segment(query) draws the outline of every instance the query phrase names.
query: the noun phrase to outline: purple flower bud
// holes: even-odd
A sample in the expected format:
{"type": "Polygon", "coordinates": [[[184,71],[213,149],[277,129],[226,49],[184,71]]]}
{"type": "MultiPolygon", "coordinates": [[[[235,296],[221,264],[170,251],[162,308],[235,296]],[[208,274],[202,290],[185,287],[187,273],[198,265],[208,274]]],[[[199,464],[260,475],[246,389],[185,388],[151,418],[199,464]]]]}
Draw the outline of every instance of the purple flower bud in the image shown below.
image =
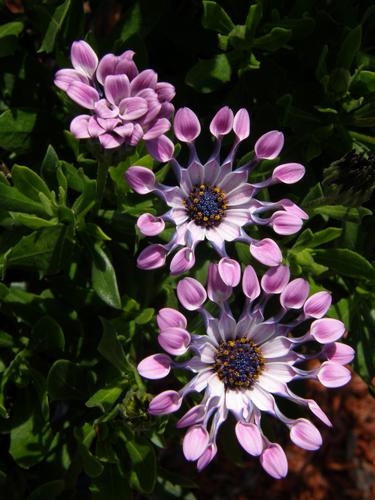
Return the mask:
{"type": "Polygon", "coordinates": [[[165,264],[166,257],[168,252],[163,245],[158,244],[154,244],[145,248],[139,255],[137,260],[137,264],[138,268],[145,270],[155,269],[161,267],[165,264]]]}
{"type": "Polygon", "coordinates": [[[257,275],[254,269],[251,265],[247,265],[245,269],[243,275],[242,284],[242,288],[245,296],[252,301],[256,299],[260,294],[261,292],[257,275]]]}
{"type": "Polygon", "coordinates": [[[246,109],[242,108],[236,114],[234,118],[233,125],[233,129],[239,141],[241,141],[249,137],[250,131],[250,119],[249,114],[246,109]]]}
{"type": "Polygon", "coordinates": [[[259,138],[255,145],[255,154],[258,159],[266,159],[270,160],[276,158],[282,150],[284,143],[284,137],[282,132],[278,131],[270,131],[263,135],[259,138]]]}
{"type": "Polygon", "coordinates": [[[322,444],[322,437],[318,429],[309,421],[305,419],[300,418],[291,426],[290,437],[293,443],[302,448],[306,450],[312,451],[320,448],[322,444]]]}
{"type": "Polygon", "coordinates": [[[189,427],[198,423],[202,421],[206,414],[206,411],[204,405],[198,405],[193,407],[185,413],[185,415],[177,422],[176,427],[179,428],[189,427]]]}
{"type": "Polygon", "coordinates": [[[161,393],[152,399],[149,405],[148,410],[150,414],[155,415],[164,415],[175,412],[180,408],[182,401],[182,397],[176,391],[168,390],[161,393]]]}
{"type": "Polygon", "coordinates": [[[158,326],[161,331],[171,327],[179,327],[185,329],[187,325],[187,321],[184,315],[178,311],[172,308],[164,308],[159,311],[156,319],[158,326]]]}
{"type": "Polygon", "coordinates": [[[170,263],[170,268],[171,274],[180,274],[185,272],[189,270],[194,266],[195,262],[195,255],[192,249],[188,247],[184,247],[177,252],[176,253],[170,263]]]}
{"type": "Polygon", "coordinates": [[[90,115],[79,115],[73,119],[70,125],[70,130],[73,136],[79,139],[82,138],[90,138],[90,135],[88,129],[88,124],[90,119],[90,115]]]}
{"type": "Polygon", "coordinates": [[[330,307],[332,302],[332,298],[330,293],[325,291],[321,291],[323,292],[318,292],[308,298],[304,306],[304,312],[306,316],[316,318],[322,318],[326,314],[330,307]]]}
{"type": "Polygon", "coordinates": [[[137,369],[139,374],[145,378],[150,379],[160,379],[165,377],[169,374],[172,363],[171,359],[168,355],[164,354],[154,354],[142,360],[138,365],[137,369]]]}
{"type": "Polygon", "coordinates": [[[325,344],[323,349],[323,353],[328,360],[333,361],[341,365],[345,365],[351,362],[355,356],[355,352],[353,348],[348,345],[336,342],[332,342],[334,343],[325,344]]]}
{"type": "Polygon", "coordinates": [[[253,257],[264,265],[272,267],[277,266],[281,263],[282,259],[282,255],[280,249],[276,243],[272,239],[266,238],[259,241],[254,241],[250,246],[250,252],[253,257]]]}
{"type": "Polygon", "coordinates": [[[71,58],[72,64],[75,69],[81,71],[91,78],[96,69],[98,64],[98,59],[96,54],[90,46],[84,40],[72,42],[71,51],[71,58]]]}
{"type": "Polygon", "coordinates": [[[160,335],[158,337],[158,341],[160,345],[164,350],[170,354],[175,355],[181,355],[186,352],[191,341],[190,335],[185,329],[176,327],[171,327],[161,331],[160,335]]]}
{"type": "Polygon", "coordinates": [[[165,223],[161,217],[156,217],[153,215],[148,213],[144,213],[138,218],[137,222],[137,226],[141,232],[143,234],[147,236],[153,236],[157,235],[163,231],[165,227],[165,223]]]}
{"type": "Polygon", "coordinates": [[[208,270],[208,276],[207,291],[209,299],[214,302],[219,303],[223,302],[229,298],[232,292],[232,287],[225,284],[220,275],[219,270],[217,264],[210,263],[208,270]]]}
{"type": "Polygon", "coordinates": [[[199,458],[197,462],[197,468],[199,472],[203,470],[213,459],[216,456],[217,452],[217,447],[215,443],[209,443],[205,451],[203,453],[199,458]]]}
{"type": "Polygon", "coordinates": [[[280,266],[269,269],[264,275],[261,281],[262,288],[266,293],[273,294],[277,294],[282,292],[285,288],[289,281],[290,275],[289,266],[280,265],[280,266]]]}
{"type": "Polygon", "coordinates": [[[185,435],[183,442],[183,451],[185,458],[189,461],[194,461],[198,459],[203,453],[207,447],[209,440],[209,436],[207,430],[202,426],[197,425],[190,428],[185,435]]]}
{"type": "Polygon", "coordinates": [[[315,340],[321,344],[325,344],[333,342],[337,340],[342,337],[345,332],[345,325],[339,320],[331,318],[322,318],[314,321],[311,325],[310,329],[310,333],[315,340]]]}
{"type": "Polygon", "coordinates": [[[247,452],[253,456],[258,456],[262,454],[263,448],[263,440],[258,426],[252,423],[237,422],[235,429],[236,436],[240,444],[247,452]]]}
{"type": "Polygon", "coordinates": [[[260,462],[264,470],[275,479],[279,479],[284,478],[287,474],[288,470],[288,466],[287,459],[285,453],[279,444],[275,443],[271,443],[263,452],[260,458],[260,462]]]}
{"type": "Polygon", "coordinates": [[[180,302],[186,310],[194,310],[200,308],[205,301],[207,297],[206,291],[199,281],[193,278],[184,278],[178,283],[177,288],[177,295],[180,302]]]}
{"type": "Polygon", "coordinates": [[[125,173],[125,178],[133,190],[139,194],[146,194],[151,192],[155,189],[156,179],[154,173],[149,169],[145,167],[139,166],[131,166],[125,173]]]}
{"type": "Polygon", "coordinates": [[[305,170],[304,166],[298,163],[286,163],[288,164],[283,164],[275,168],[272,175],[272,180],[280,182],[287,184],[292,184],[297,182],[305,175],[305,170]]]}
{"type": "Polygon", "coordinates": [[[309,292],[310,287],[308,282],[302,278],[297,278],[289,283],[285,288],[281,294],[280,298],[280,302],[282,306],[286,309],[298,309],[302,307],[305,302],[309,292]]]}
{"type": "Polygon", "coordinates": [[[317,376],[320,382],[326,387],[333,388],[342,386],[346,384],[350,381],[351,377],[351,372],[345,367],[340,364],[336,363],[332,361],[325,361],[321,366],[318,372],[317,376]]]}
{"type": "Polygon", "coordinates": [[[200,123],[196,115],[190,108],[185,107],[179,109],[176,113],[174,120],[174,131],[176,136],[180,141],[190,143],[194,141],[199,135],[201,131],[200,123]]]}
{"type": "Polygon", "coordinates": [[[271,217],[271,221],[270,223],[277,234],[284,235],[289,235],[294,234],[300,230],[303,223],[301,219],[293,214],[285,211],[276,211],[271,217]]]}
{"type": "Polygon", "coordinates": [[[224,257],[219,261],[218,268],[219,274],[223,281],[227,286],[233,287],[237,286],[240,281],[241,277],[241,269],[240,265],[236,260],[224,257]]]}
{"type": "Polygon", "coordinates": [[[212,120],[210,126],[210,130],[212,135],[216,137],[217,139],[224,135],[228,134],[232,130],[234,117],[233,112],[228,106],[224,106],[216,114],[212,120]]]}
{"type": "Polygon", "coordinates": [[[170,139],[164,135],[159,136],[161,137],[147,141],[146,144],[147,149],[150,155],[158,161],[161,162],[168,162],[173,156],[174,149],[174,145],[170,139]]]}

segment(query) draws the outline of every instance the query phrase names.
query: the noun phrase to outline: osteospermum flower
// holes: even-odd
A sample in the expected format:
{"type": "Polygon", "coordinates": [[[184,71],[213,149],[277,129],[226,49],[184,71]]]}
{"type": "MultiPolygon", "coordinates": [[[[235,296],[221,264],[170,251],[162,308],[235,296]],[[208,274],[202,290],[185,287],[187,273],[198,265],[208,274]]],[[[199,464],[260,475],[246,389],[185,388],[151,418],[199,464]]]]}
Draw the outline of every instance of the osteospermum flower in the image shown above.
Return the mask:
{"type": "Polygon", "coordinates": [[[163,231],[166,221],[176,225],[176,231],[168,244],[153,244],[144,249],[138,257],[138,266],[142,269],[154,269],[164,265],[167,255],[179,249],[172,259],[170,267],[172,274],[178,274],[191,269],[195,262],[195,248],[200,241],[207,239],[221,256],[227,258],[225,243],[229,241],[241,241],[249,243],[252,256],[267,266],[278,266],[282,259],[280,249],[272,239],[266,238],[259,241],[249,236],[243,229],[248,225],[266,225],[272,227],[275,232],[282,235],[289,235],[299,231],[307,214],[287,198],[274,203],[261,201],[255,197],[261,189],[280,182],[288,184],[295,183],[303,177],[305,170],[300,163],[288,163],[277,166],[269,179],[257,184],[248,183],[248,175],[262,159],[274,159],[279,155],[284,143],[283,133],[276,131],[270,131],[259,138],[254,146],[255,154],[252,160],[233,171],[235,155],[240,142],[248,137],[250,132],[250,121],[248,112],[243,108],[234,115],[230,108],[222,107],[211,121],[210,130],[216,141],[213,153],[205,164],[198,159],[194,143],[201,130],[198,118],[189,108],[178,109],[174,121],[174,131],[178,140],[186,143],[190,149],[190,159],[187,168],[183,168],[173,156],[174,144],[164,135],[155,140],[149,151],[158,161],[171,161],[179,185],[172,187],[160,184],[151,170],[140,166],[131,166],[126,173],[126,178],[133,190],[140,194],[154,192],[162,198],[170,208],[168,212],[158,217],[148,213],[142,214],[137,221],[138,228],[144,235],[153,236],[163,231]],[[229,155],[221,162],[220,155],[222,137],[234,130],[235,140],[229,155]]]}
{"type": "Polygon", "coordinates": [[[309,284],[300,278],[289,281],[289,269],[285,266],[271,268],[264,275],[260,284],[253,268],[249,265],[244,270],[242,285],[245,302],[242,314],[236,322],[228,302],[233,290],[221,280],[217,264],[210,264],[207,290],[194,278],[185,278],[178,283],[177,296],[183,307],[190,311],[198,311],[203,317],[205,331],[200,335],[188,333],[186,316],[174,309],[166,308],[159,310],[157,321],[160,331],[159,344],[168,354],[162,353],[151,355],[139,363],[138,370],[144,378],[157,379],[166,377],[172,368],[184,369],[194,373],[193,378],[179,390],[167,390],[153,398],[149,405],[149,412],[154,415],[164,415],[177,411],[188,394],[195,391],[203,394],[201,402],[188,410],[177,423],[178,428],[188,428],[183,441],[183,452],[187,460],[196,461],[199,470],[203,469],[217,454],[216,438],[220,427],[231,412],[236,419],[235,434],[240,444],[250,455],[258,456],[265,471],[275,478],[286,477],[288,467],[286,455],[280,445],[269,440],[262,430],[262,416],[265,412],[282,422],[289,430],[291,440],[303,449],[316,450],[322,445],[322,437],[316,426],[305,418],[290,418],[281,411],[275,399],[275,394],[308,409],[326,425],[331,426],[329,419],[314,400],[301,397],[294,393],[288,384],[297,379],[315,379],[328,388],[343,386],[351,379],[350,371],[342,365],[352,361],[354,353],[353,348],[338,342],[346,330],[341,321],[324,317],[331,304],[331,295],[324,290],[309,296],[309,284]],[[213,317],[203,306],[208,294],[209,299],[218,305],[219,318],[213,317]],[[277,295],[278,309],[272,316],[265,315],[265,307],[268,301],[277,295]],[[313,359],[317,363],[308,369],[302,363],[313,359]],[[184,355],[183,361],[174,360],[168,355],[177,356],[184,355]],[[301,324],[305,324],[304,334],[297,334],[295,329],[301,330],[301,324]]]}
{"type": "Polygon", "coordinates": [[[169,130],[170,126],[169,118],[175,107],[170,103],[175,94],[175,89],[171,84],[164,82],[158,82],[157,74],[151,69],[147,69],[140,72],[133,60],[134,52],[129,49],[119,56],[107,54],[99,62],[97,56],[89,44],[82,40],[73,42],[71,49],[71,60],[74,69],[62,69],[56,72],[54,84],[65,92],[72,100],[81,106],[89,110],[91,114],[85,114],[75,117],[71,123],[70,128],[73,135],[79,139],[96,138],[105,149],[115,148],[123,144],[134,146],[142,139],[146,141],[152,141],[169,130]]]}

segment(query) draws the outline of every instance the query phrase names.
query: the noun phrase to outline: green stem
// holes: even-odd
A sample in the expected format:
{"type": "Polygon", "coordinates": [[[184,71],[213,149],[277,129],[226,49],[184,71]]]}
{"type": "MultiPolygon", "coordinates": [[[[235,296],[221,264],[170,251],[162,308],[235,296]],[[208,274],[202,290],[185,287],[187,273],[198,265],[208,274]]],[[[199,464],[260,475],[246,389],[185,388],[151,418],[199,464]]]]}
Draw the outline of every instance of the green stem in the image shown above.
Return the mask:
{"type": "Polygon", "coordinates": [[[104,155],[98,158],[97,180],[96,195],[95,215],[97,215],[102,203],[108,175],[108,164],[109,166],[108,158],[104,155]]]}

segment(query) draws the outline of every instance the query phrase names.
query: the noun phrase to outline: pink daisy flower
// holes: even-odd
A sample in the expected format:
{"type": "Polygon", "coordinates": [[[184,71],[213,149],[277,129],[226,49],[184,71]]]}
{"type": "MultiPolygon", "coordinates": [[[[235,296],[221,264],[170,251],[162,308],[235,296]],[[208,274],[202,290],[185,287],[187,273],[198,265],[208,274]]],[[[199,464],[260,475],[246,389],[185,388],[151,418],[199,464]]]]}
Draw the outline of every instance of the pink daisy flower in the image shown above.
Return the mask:
{"type": "Polygon", "coordinates": [[[151,142],[170,129],[170,123],[169,118],[175,107],[170,103],[175,94],[175,89],[171,84],[164,82],[158,82],[158,76],[153,70],[147,69],[140,72],[133,60],[134,52],[129,49],[119,56],[107,54],[99,61],[95,52],[84,40],[73,42],[71,49],[71,60],[74,69],[61,69],[56,73],[54,82],[56,86],[65,92],[76,103],[89,110],[91,114],[85,114],[75,117],[70,125],[71,132],[77,139],[97,139],[104,148],[109,149],[118,147],[124,144],[134,146],[142,139],[151,142]]]}
{"type": "Polygon", "coordinates": [[[216,438],[221,425],[231,412],[236,420],[235,433],[240,444],[250,455],[259,457],[260,464],[268,474],[278,479],[286,476],[288,468],[286,455],[281,446],[269,440],[262,428],[262,416],[265,412],[286,425],[293,443],[307,450],[316,450],[322,445],[322,438],[318,428],[306,418],[290,418],[281,411],[274,396],[279,396],[308,409],[326,425],[331,426],[329,419],[316,402],[299,396],[290,389],[289,382],[300,379],[315,379],[328,388],[340,387],[350,381],[351,373],[344,365],[354,358],[353,348],[338,342],[346,330],[342,322],[325,316],[331,304],[331,296],[326,290],[309,296],[309,283],[300,277],[289,282],[289,268],[285,266],[272,267],[264,274],[260,283],[252,266],[245,267],[242,282],[242,289],[245,299],[243,311],[238,321],[233,316],[228,301],[232,294],[232,288],[226,285],[220,276],[217,264],[210,264],[207,290],[194,278],[185,278],[178,283],[177,296],[182,306],[189,311],[198,311],[203,317],[206,332],[200,335],[188,333],[186,317],[180,312],[170,308],[161,309],[156,317],[160,332],[157,340],[166,353],[153,354],[139,363],[138,371],[144,378],[159,379],[168,375],[172,368],[184,369],[194,373],[193,378],[179,390],[166,390],[152,399],[148,411],[154,415],[165,415],[179,410],[185,398],[193,391],[203,393],[201,402],[187,411],[177,423],[178,428],[188,428],[183,441],[183,452],[187,460],[196,461],[199,471],[208,465],[217,453],[216,438]],[[279,310],[272,316],[265,315],[265,307],[269,300],[279,294],[279,310]],[[208,294],[209,299],[217,304],[220,313],[218,318],[211,315],[203,306],[208,294]],[[313,359],[323,361],[311,369],[303,368],[303,362],[313,359]],[[304,323],[306,332],[301,335],[294,330],[304,323]],[[171,356],[185,355],[182,361],[172,360],[171,356]]]}
{"type": "Polygon", "coordinates": [[[243,229],[249,225],[264,225],[272,227],[277,234],[286,235],[294,234],[301,229],[303,220],[308,218],[307,214],[287,198],[276,202],[265,202],[255,198],[261,189],[280,182],[288,184],[295,183],[303,177],[305,170],[300,163],[288,163],[277,166],[269,179],[257,184],[248,183],[248,175],[262,159],[274,159],[279,155],[284,143],[283,133],[273,130],[259,138],[255,145],[255,156],[250,162],[233,170],[236,152],[240,143],[250,135],[250,121],[248,112],[243,108],[234,115],[230,108],[222,107],[211,121],[210,130],[216,141],[213,153],[206,163],[202,163],[198,158],[194,143],[201,130],[198,118],[188,107],[177,110],[174,121],[174,131],[178,140],[186,143],[190,150],[190,158],[187,168],[183,168],[173,156],[174,145],[164,134],[147,146],[150,154],[159,161],[172,163],[179,185],[173,187],[160,184],[151,170],[141,166],[133,166],[128,169],[125,176],[132,189],[142,195],[153,192],[160,196],[170,208],[164,215],[157,216],[147,213],[141,215],[136,223],[139,229],[145,236],[154,236],[164,231],[166,221],[176,226],[176,231],[168,244],[153,244],[144,249],[138,257],[138,267],[142,269],[155,269],[164,265],[167,256],[177,250],[170,264],[171,274],[178,274],[190,270],[195,265],[195,247],[206,238],[221,257],[228,258],[225,246],[226,242],[237,241],[248,242],[252,256],[267,266],[278,266],[282,259],[280,249],[272,239],[266,238],[260,241],[250,237],[243,229]],[[233,130],[235,137],[234,144],[228,156],[221,162],[220,155],[222,138],[233,130]]]}

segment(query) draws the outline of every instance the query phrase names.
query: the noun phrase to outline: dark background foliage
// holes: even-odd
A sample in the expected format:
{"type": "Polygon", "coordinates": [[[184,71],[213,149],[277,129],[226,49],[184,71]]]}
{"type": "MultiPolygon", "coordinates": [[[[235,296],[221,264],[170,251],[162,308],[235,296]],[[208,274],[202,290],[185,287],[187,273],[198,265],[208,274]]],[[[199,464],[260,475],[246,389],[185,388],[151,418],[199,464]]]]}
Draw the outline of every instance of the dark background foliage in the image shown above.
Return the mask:
{"type": "MultiPolygon", "coordinates": [[[[199,475],[182,458],[179,432],[174,429],[175,418],[150,418],[145,410],[150,397],[165,386],[165,382],[146,385],[136,373],[136,363],[156,348],[155,310],[164,305],[176,305],[175,280],[167,271],[141,272],[135,268],[136,254],[146,243],[134,229],[135,217],[146,211],[158,213],[158,202],[150,196],[144,199],[130,192],[122,177],[127,167],[135,163],[159,169],[141,146],[124,158],[112,156],[103,208],[96,214],[96,163],[94,152],[85,141],[80,143],[67,132],[69,121],[79,110],[52,84],[56,69],[70,66],[69,52],[72,41],[85,38],[99,54],[134,49],[138,66],[155,68],[160,79],[176,85],[175,107],[187,105],[197,112],[206,131],[213,114],[222,106],[245,107],[251,112],[252,136],[240,149],[240,156],[250,152],[258,135],[270,129],[282,129],[287,139],[281,160],[305,163],[308,174],[297,186],[275,189],[270,196],[291,197],[311,215],[301,234],[282,239],[283,251],[295,276],[307,276],[313,290],[331,289],[335,300],[329,315],[343,319],[349,331],[347,340],[357,351],[354,368],[373,394],[375,309],[374,218],[370,210],[375,178],[374,158],[375,94],[375,8],[371,2],[343,0],[245,1],[157,0],[120,1],[40,0],[5,0],[0,3],[0,113],[0,269],[1,273],[0,294],[0,497],[6,499],[55,499],[202,498],[209,494],[218,498],[258,498],[260,485],[272,482],[234,444],[232,425],[223,429],[220,454],[212,468],[199,475]]],[[[196,276],[204,280],[211,254],[200,247],[196,276]]],[[[211,152],[210,136],[204,132],[197,143],[203,158],[211,152]]],[[[293,479],[273,494],[292,498],[291,489],[297,487],[293,479]]],[[[239,243],[232,251],[245,264],[249,262],[248,250],[239,243]]],[[[263,162],[253,179],[262,180],[272,168],[272,162],[263,162]]],[[[337,416],[339,430],[344,432],[355,420],[337,416]]],[[[371,398],[362,387],[359,399],[347,396],[354,406],[363,398],[371,398]]],[[[286,442],[285,431],[275,429],[279,441],[286,442]]],[[[358,491],[350,490],[348,498],[357,498],[358,491]]]]}

